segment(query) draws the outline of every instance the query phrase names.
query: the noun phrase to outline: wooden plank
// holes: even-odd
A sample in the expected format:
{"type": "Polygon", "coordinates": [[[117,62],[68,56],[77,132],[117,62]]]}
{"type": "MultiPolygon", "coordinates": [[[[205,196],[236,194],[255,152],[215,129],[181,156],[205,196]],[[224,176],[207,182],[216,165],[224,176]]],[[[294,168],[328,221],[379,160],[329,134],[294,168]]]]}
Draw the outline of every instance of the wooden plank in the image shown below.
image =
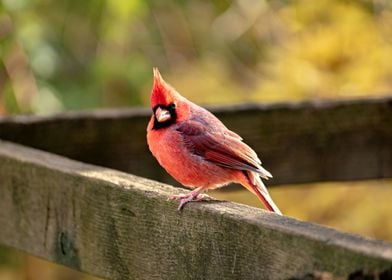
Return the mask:
{"type": "MultiPolygon", "coordinates": [[[[392,97],[375,99],[274,104],[270,105],[250,104],[212,108],[212,110],[228,127],[237,132],[258,152],[266,168],[275,176],[267,185],[272,185],[324,181],[356,180],[392,177],[392,97]]],[[[61,114],[47,117],[21,116],[0,119],[0,139],[8,140],[62,155],[78,160],[120,170],[170,183],[174,183],[152,157],[146,144],[145,133],[150,113],[150,109],[123,109],[119,110],[103,110],[61,114]]]]}
{"type": "Polygon", "coordinates": [[[177,203],[166,201],[167,196],[180,192],[180,189],[121,172],[85,164],[29,148],[0,141],[0,244],[14,247],[51,261],[95,275],[111,279],[293,279],[317,272],[328,272],[338,276],[345,276],[362,271],[378,275],[392,268],[392,246],[385,242],[342,233],[332,229],[283,217],[254,208],[232,203],[212,200],[204,203],[191,203],[181,212],[176,211],[177,203]]]}

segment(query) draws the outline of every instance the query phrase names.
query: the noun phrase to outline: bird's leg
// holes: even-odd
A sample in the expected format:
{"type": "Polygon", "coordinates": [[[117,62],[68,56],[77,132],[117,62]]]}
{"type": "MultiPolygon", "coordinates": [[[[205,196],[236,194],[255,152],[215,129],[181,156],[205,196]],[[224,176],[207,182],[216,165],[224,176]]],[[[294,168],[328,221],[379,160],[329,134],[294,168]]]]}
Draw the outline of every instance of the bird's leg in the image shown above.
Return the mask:
{"type": "Polygon", "coordinates": [[[202,201],[205,196],[202,194],[200,193],[203,191],[203,187],[199,187],[186,194],[176,195],[171,196],[169,199],[172,200],[176,200],[180,199],[180,203],[178,208],[179,212],[188,202],[195,201],[202,201]]]}

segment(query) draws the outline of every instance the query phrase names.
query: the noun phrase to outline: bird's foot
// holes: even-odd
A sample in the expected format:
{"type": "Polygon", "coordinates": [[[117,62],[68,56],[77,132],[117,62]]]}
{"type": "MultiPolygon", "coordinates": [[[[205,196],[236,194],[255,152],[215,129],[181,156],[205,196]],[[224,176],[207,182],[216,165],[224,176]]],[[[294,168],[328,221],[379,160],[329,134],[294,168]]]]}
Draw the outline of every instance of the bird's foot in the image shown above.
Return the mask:
{"type": "Polygon", "coordinates": [[[207,195],[198,193],[199,192],[190,192],[186,194],[174,195],[170,197],[169,196],[169,200],[180,200],[180,205],[179,203],[178,211],[181,211],[185,205],[189,202],[195,202],[202,201],[205,197],[209,197],[207,195]]]}

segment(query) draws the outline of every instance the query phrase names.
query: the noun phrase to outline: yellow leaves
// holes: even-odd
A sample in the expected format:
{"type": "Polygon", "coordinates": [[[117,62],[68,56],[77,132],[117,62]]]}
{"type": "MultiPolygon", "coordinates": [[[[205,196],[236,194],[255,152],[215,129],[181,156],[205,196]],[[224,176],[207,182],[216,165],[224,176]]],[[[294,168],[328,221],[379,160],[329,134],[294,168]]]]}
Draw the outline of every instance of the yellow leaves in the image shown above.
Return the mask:
{"type": "Polygon", "coordinates": [[[294,5],[288,5],[277,13],[281,23],[290,24],[279,28],[286,31],[282,41],[272,52],[272,59],[267,63],[262,63],[261,68],[271,75],[263,81],[258,91],[260,100],[265,100],[311,98],[331,98],[339,96],[354,96],[385,93],[390,93],[392,74],[392,40],[387,40],[385,35],[390,29],[385,27],[392,23],[392,16],[390,12],[383,12],[378,22],[376,16],[355,2],[325,1],[299,1],[294,5]]]}
{"type": "Polygon", "coordinates": [[[136,14],[146,13],[146,6],[145,1],[139,0],[129,0],[127,1],[107,1],[106,4],[108,9],[112,14],[114,18],[119,18],[125,21],[126,20],[131,16],[133,16],[136,14]]]}

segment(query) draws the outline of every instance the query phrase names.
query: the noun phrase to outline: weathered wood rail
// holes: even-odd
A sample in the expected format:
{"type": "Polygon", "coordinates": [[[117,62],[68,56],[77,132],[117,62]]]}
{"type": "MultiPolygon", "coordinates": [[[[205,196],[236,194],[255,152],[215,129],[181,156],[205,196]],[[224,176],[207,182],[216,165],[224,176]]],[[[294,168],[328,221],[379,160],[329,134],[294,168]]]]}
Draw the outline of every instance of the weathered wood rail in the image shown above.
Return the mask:
{"type": "MultiPolygon", "coordinates": [[[[191,204],[182,212],[176,212],[177,202],[166,201],[168,196],[182,190],[158,182],[106,168],[79,162],[84,161],[131,172],[153,178],[163,178],[160,171],[152,170],[154,165],[145,145],[145,127],[149,113],[145,110],[108,111],[70,113],[48,117],[13,117],[0,120],[0,139],[16,142],[0,141],[0,243],[85,272],[110,279],[297,279],[316,272],[328,272],[343,279],[361,271],[382,278],[392,274],[392,245],[386,242],[343,233],[322,226],[275,215],[261,210],[229,202],[215,201],[191,204]],[[71,160],[60,155],[80,160],[71,160]]],[[[249,105],[216,109],[217,113],[229,127],[239,132],[262,156],[266,165],[276,175],[275,184],[332,180],[357,180],[367,178],[386,178],[392,176],[392,98],[371,100],[263,106],[249,105]]]]}

